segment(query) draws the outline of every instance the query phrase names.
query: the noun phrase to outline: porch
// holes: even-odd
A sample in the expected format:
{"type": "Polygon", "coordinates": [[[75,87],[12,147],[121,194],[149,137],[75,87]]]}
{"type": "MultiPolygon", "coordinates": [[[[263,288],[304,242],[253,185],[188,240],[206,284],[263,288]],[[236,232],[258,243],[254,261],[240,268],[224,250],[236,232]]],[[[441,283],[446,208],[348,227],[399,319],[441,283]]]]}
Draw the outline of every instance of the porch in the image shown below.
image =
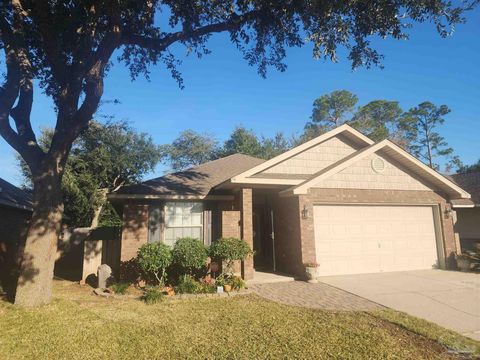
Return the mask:
{"type": "Polygon", "coordinates": [[[255,285],[266,284],[283,283],[296,281],[294,277],[290,275],[279,273],[260,271],[255,270],[253,279],[247,281],[247,285],[255,285]]]}
{"type": "MultiPolygon", "coordinates": [[[[246,280],[257,282],[274,282],[289,281],[293,279],[292,275],[299,275],[303,274],[301,235],[301,214],[298,197],[280,197],[278,193],[282,190],[281,186],[274,188],[246,188],[234,189],[239,219],[238,224],[238,236],[248,243],[254,252],[254,256],[241,263],[241,276],[246,280]]],[[[229,224],[232,218],[231,210],[222,211],[222,221],[221,236],[233,236],[229,224]]]]}

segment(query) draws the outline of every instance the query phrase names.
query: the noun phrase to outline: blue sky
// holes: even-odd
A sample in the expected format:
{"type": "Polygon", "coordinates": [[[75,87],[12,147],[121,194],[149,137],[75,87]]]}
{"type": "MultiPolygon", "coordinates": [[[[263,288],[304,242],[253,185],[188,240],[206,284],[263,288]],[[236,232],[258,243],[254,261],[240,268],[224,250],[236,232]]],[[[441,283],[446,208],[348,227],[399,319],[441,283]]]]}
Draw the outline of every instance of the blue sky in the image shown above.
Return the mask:
{"type": "MultiPolygon", "coordinates": [[[[222,34],[212,37],[208,48],[214,52],[198,60],[195,56],[185,57],[183,48],[174,49],[184,63],[179,67],[185,81],[185,88],[181,90],[163,67],[152,68],[151,82],[141,79],[131,82],[127,70],[116,63],[106,79],[104,99],[120,99],[121,105],[105,105],[101,112],[115,115],[117,119],[127,119],[137,130],[149,133],[158,144],[171,142],[184,128],[210,133],[223,141],[237,124],[241,124],[264,136],[270,136],[279,131],[289,134],[299,133],[310,116],[313,100],[323,94],[338,89],[346,89],[358,95],[360,105],[375,99],[398,100],[405,110],[427,100],[439,105],[447,104],[452,110],[440,131],[465,163],[473,163],[480,158],[478,139],[480,132],[480,117],[478,109],[480,102],[480,8],[469,14],[467,24],[458,26],[452,38],[442,39],[431,24],[419,24],[411,32],[411,39],[406,41],[377,40],[373,43],[385,56],[383,69],[377,68],[352,70],[346,56],[341,56],[338,63],[313,60],[310,46],[289,50],[287,58],[288,70],[282,74],[271,68],[265,80],[256,73],[256,69],[248,66],[234,46],[222,34]]],[[[14,151],[0,138],[0,177],[15,184],[21,183],[14,151]]],[[[32,116],[34,129],[54,125],[55,116],[51,102],[37,91],[32,116]]],[[[147,178],[162,174],[165,168],[160,165],[147,178]]]]}

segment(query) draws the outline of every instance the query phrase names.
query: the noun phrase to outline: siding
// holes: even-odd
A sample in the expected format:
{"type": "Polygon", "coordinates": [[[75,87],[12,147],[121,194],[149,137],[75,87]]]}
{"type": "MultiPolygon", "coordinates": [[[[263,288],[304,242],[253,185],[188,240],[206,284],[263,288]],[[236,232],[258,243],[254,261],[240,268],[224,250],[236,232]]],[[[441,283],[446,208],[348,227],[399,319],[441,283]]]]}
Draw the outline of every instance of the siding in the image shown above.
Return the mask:
{"type": "Polygon", "coordinates": [[[359,147],[340,135],[339,135],[317,145],[301,153],[263,171],[261,174],[313,174],[349,155],[358,150],[359,147]]]}
{"type": "Polygon", "coordinates": [[[401,165],[397,164],[380,153],[375,153],[365,158],[320,182],[314,185],[314,187],[321,188],[365,189],[394,190],[427,191],[431,190],[428,186],[404,170],[401,165]],[[379,173],[375,172],[372,167],[372,159],[379,158],[384,161],[385,167],[383,171],[379,173]]]}

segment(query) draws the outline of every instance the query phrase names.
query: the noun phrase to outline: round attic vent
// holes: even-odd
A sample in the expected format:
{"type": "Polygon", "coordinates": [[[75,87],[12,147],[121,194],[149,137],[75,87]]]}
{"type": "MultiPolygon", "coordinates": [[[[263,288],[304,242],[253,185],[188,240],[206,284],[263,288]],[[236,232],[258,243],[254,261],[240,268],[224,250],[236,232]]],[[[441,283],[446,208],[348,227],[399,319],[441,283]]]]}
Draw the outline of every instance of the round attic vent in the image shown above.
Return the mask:
{"type": "Polygon", "coordinates": [[[385,169],[385,163],[382,158],[377,157],[373,159],[372,158],[371,164],[372,168],[375,172],[380,173],[384,171],[385,169]]]}

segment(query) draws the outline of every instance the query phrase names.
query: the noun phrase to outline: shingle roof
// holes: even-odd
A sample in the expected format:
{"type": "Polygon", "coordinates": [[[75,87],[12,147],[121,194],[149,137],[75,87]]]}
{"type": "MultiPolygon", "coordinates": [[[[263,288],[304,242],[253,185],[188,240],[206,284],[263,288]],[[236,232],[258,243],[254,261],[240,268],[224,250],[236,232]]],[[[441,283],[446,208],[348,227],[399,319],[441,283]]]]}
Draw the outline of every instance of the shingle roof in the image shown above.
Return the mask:
{"type": "Polygon", "coordinates": [[[0,205],[12,207],[32,211],[32,197],[28,192],[24,191],[8,182],[0,178],[0,205]]]}
{"type": "Polygon", "coordinates": [[[480,171],[473,172],[455,174],[450,176],[454,182],[455,182],[461,187],[471,194],[471,199],[478,207],[480,204],[480,171]]]}
{"type": "Polygon", "coordinates": [[[114,193],[118,194],[164,195],[190,195],[205,196],[216,186],[245,171],[265,161],[265,160],[241,154],[234,154],[223,158],[205,163],[201,165],[182,171],[170,174],[134,185],[126,186],[114,193]]]}

